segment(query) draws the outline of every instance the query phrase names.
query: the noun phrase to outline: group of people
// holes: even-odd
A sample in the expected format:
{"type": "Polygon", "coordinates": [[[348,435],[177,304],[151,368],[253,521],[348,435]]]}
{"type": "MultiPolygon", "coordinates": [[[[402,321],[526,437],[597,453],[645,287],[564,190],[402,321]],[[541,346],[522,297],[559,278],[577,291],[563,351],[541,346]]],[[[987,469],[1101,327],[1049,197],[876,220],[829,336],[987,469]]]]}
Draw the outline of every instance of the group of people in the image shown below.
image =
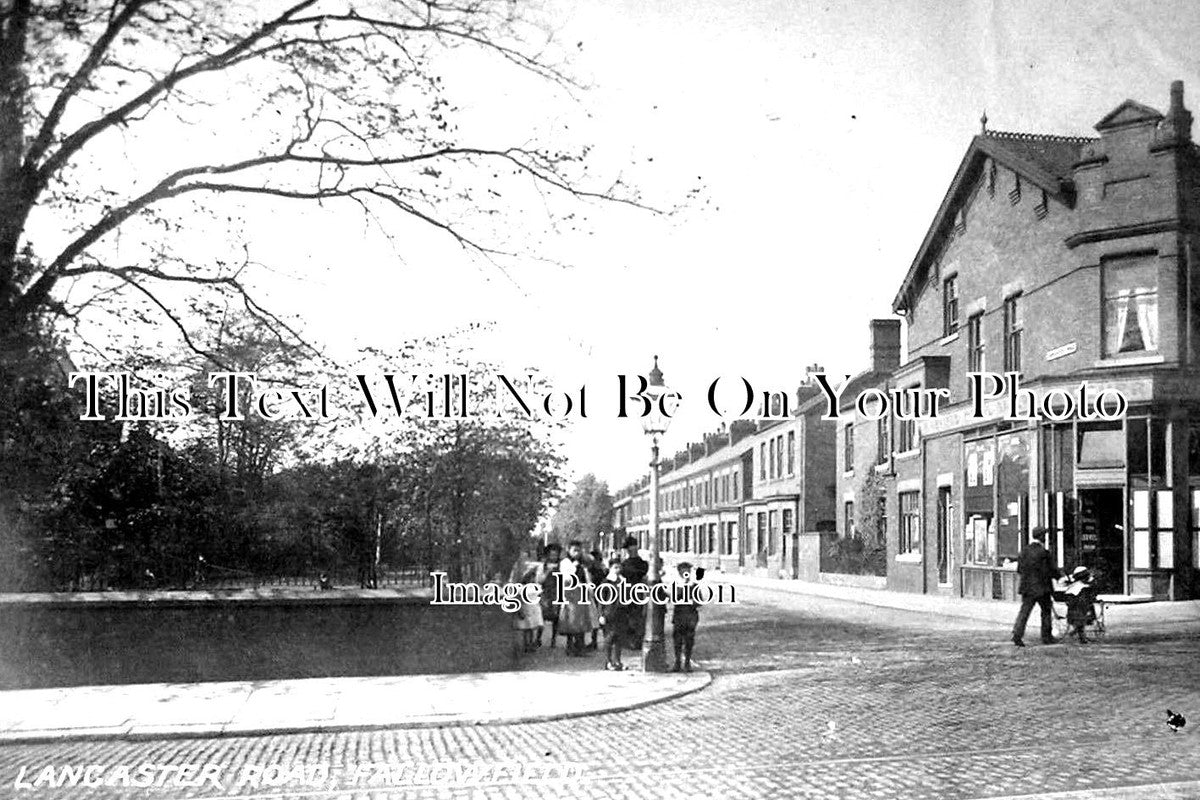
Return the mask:
{"type": "Polygon", "coordinates": [[[1052,556],[1045,545],[1047,530],[1041,526],[1033,528],[1029,542],[1019,555],[1017,566],[1019,581],[1018,591],[1022,600],[1012,633],[1012,643],[1018,647],[1024,647],[1024,633],[1034,605],[1041,608],[1041,638],[1044,644],[1056,644],[1059,640],[1053,637],[1053,599],[1059,599],[1067,604],[1067,622],[1071,632],[1081,644],[1087,644],[1086,627],[1095,621],[1095,609],[1096,592],[1091,570],[1083,566],[1076,567],[1068,577],[1054,564],[1052,556]],[[1056,580],[1065,580],[1064,585],[1055,587],[1056,580]]]}
{"type": "MultiPolygon", "coordinates": [[[[602,604],[595,599],[595,592],[586,592],[584,585],[641,583],[647,580],[650,565],[640,556],[637,538],[626,537],[620,554],[605,559],[599,551],[585,552],[580,541],[569,542],[564,556],[560,544],[550,543],[543,548],[541,563],[518,576],[519,582],[539,584],[542,589],[539,603],[523,603],[516,613],[515,626],[523,632],[523,649],[530,652],[542,647],[546,626],[550,629],[550,648],[554,648],[560,635],[566,636],[566,655],[579,658],[599,649],[601,635],[606,658],[604,670],[623,671],[622,653],[627,650],[639,651],[644,633],[646,607],[638,603],[617,601],[602,604]],[[576,586],[564,591],[561,603],[557,602],[557,577],[560,573],[565,586],[576,586]],[[575,578],[575,583],[568,581],[567,576],[575,578]]],[[[693,604],[676,603],[673,616],[675,655],[674,671],[692,671],[691,660],[699,609],[693,604]]],[[[690,564],[683,563],[676,566],[681,580],[686,582],[703,576],[702,568],[694,576],[690,564]]]]}

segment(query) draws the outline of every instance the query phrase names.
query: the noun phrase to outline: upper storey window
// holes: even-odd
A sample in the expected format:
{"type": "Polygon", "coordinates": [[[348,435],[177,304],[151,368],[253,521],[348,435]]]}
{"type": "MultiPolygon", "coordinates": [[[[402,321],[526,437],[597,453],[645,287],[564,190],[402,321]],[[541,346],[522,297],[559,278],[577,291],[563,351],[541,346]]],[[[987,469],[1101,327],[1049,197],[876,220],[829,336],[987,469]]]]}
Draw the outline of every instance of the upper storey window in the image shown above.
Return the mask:
{"type": "Polygon", "coordinates": [[[968,321],[968,339],[967,366],[968,372],[982,372],[986,370],[985,345],[982,327],[983,313],[975,313],[968,321]]]}
{"type": "Polygon", "coordinates": [[[1156,257],[1150,254],[1106,260],[1102,265],[1102,277],[1104,302],[1103,315],[1105,356],[1113,356],[1155,352],[1158,348],[1159,333],[1158,324],[1158,287],[1156,257]]]}
{"type": "Polygon", "coordinates": [[[959,307],[957,283],[957,276],[953,275],[943,281],[943,305],[944,335],[948,336],[958,331],[959,325],[959,307]]]}
{"type": "Polygon", "coordinates": [[[1023,325],[1022,316],[1020,312],[1019,296],[1015,295],[1006,299],[1004,306],[1004,323],[1005,331],[1004,368],[1006,372],[1021,372],[1021,367],[1023,325]]]}

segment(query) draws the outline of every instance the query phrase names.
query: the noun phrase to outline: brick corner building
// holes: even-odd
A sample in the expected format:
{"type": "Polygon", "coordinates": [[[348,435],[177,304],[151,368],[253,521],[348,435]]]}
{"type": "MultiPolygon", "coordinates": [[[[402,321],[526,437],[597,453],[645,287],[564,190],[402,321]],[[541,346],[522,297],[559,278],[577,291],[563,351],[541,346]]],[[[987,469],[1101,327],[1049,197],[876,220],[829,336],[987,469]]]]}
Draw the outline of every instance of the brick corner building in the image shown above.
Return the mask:
{"type": "Polygon", "coordinates": [[[1050,529],[1050,547],[1060,567],[1084,564],[1098,570],[1104,591],[1177,599],[1200,597],[1200,299],[1197,248],[1200,231],[1200,160],[1180,82],[1175,82],[1166,114],[1128,99],[1095,124],[1096,138],[1001,132],[984,129],[971,142],[892,304],[908,331],[908,360],[899,358],[899,319],[873,321],[871,368],[852,380],[836,431],[837,527],[841,539],[861,537],[862,493],[869,489],[877,506],[879,544],[886,544],[885,585],[895,590],[1002,599],[1016,596],[1015,557],[1034,524],[1050,529]],[[1045,404],[1060,412],[1085,382],[1088,397],[1119,392],[1129,403],[1119,420],[1088,419],[1087,403],[1064,419],[1004,419],[1013,412],[1008,397],[975,398],[969,373],[1011,373],[1023,389],[1018,417],[1045,404]],[[854,398],[864,389],[901,393],[880,420],[853,408],[854,398]],[[936,418],[913,418],[910,389],[946,391],[936,418]]]}

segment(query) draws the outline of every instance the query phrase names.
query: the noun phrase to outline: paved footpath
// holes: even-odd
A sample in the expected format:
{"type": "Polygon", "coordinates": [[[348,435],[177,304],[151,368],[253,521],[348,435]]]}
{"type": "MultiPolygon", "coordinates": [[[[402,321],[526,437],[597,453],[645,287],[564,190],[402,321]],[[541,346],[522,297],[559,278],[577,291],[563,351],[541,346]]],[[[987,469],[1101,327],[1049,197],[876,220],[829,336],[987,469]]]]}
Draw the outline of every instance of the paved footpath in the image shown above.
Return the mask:
{"type": "MultiPolygon", "coordinates": [[[[579,718],[507,724],[135,741],[111,740],[0,745],[0,796],[40,798],[361,798],[526,797],[647,798],[901,798],[905,800],[1048,797],[1057,800],[1200,797],[1200,633],[1181,623],[1114,625],[1106,641],[1086,647],[1071,645],[1011,647],[1002,621],[919,613],[746,585],[738,590],[738,604],[703,610],[696,655],[715,678],[707,689],[639,709],[579,718]],[[95,786],[50,786],[65,766],[96,765],[95,786]],[[1195,721],[1175,735],[1162,723],[1167,706],[1188,714],[1195,721]],[[130,785],[129,770],[142,764],[161,786],[130,785]]],[[[551,687],[544,676],[566,662],[560,651],[541,650],[530,661],[527,676],[566,710],[582,704],[585,684],[551,687]]],[[[597,673],[596,655],[577,661],[597,673]]]]}
{"type": "Polygon", "coordinates": [[[523,722],[583,716],[636,708],[699,690],[712,680],[707,673],[648,675],[638,671],[585,673],[545,670],[522,672],[208,683],[98,686],[0,692],[0,743],[118,738],[143,739],[286,733],[523,722]],[[579,692],[579,701],[565,706],[559,697],[579,692]]]}

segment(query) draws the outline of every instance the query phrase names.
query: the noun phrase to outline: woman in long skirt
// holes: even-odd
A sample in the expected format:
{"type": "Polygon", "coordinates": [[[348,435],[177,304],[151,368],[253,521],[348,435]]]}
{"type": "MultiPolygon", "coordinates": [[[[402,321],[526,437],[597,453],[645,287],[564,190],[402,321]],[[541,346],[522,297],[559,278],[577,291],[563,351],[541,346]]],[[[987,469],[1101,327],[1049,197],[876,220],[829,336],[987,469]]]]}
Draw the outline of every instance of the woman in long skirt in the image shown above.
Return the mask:
{"type": "Polygon", "coordinates": [[[585,602],[585,585],[591,581],[588,571],[582,561],[582,544],[576,540],[568,544],[567,556],[559,563],[559,571],[563,576],[564,588],[570,583],[569,578],[573,576],[578,583],[574,589],[564,590],[563,602],[559,612],[558,632],[568,636],[567,654],[573,656],[585,655],[584,641],[585,635],[591,631],[595,615],[590,602],[585,602]]]}
{"type": "MultiPolygon", "coordinates": [[[[533,602],[526,602],[522,601],[516,613],[515,625],[516,629],[522,631],[522,638],[523,650],[527,653],[536,649],[544,621],[542,614],[540,599],[533,602]]],[[[528,568],[524,560],[519,560],[510,577],[510,583],[519,583],[523,584],[536,583],[541,565],[528,568]]]]}

